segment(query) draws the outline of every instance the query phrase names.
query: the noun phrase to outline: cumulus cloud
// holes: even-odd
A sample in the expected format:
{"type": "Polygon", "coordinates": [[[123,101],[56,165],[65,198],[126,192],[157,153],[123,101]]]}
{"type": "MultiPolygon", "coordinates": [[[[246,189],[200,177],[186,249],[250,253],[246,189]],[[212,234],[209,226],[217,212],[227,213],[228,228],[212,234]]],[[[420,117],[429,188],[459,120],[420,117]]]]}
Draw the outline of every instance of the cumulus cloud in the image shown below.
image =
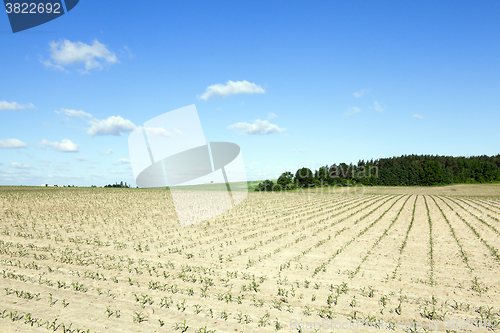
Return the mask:
{"type": "Polygon", "coordinates": [[[27,147],[27,144],[17,139],[0,139],[0,148],[11,149],[17,149],[27,147]]]}
{"type": "Polygon", "coordinates": [[[50,142],[44,139],[43,139],[41,143],[44,147],[45,146],[51,147],[61,152],[78,152],[79,150],[79,146],[68,139],[63,139],[60,143],[58,142],[50,142]]]}
{"type": "Polygon", "coordinates": [[[353,93],[353,97],[358,98],[362,97],[367,91],[368,90],[363,89],[361,90],[360,90],[356,92],[353,93]]]}
{"type": "Polygon", "coordinates": [[[118,62],[117,56],[104,45],[96,40],[94,40],[92,45],[89,45],[82,42],[72,42],[67,40],[56,42],[50,42],[50,57],[53,61],[42,61],[43,64],[48,67],[53,67],[61,70],[65,70],[65,66],[83,63],[85,66],[85,73],[92,69],[102,69],[105,64],[111,65],[118,62]]]}
{"type": "Polygon", "coordinates": [[[235,124],[230,125],[227,129],[233,129],[237,130],[242,133],[247,134],[253,135],[264,134],[269,134],[282,132],[287,130],[284,128],[279,128],[277,125],[273,124],[266,120],[256,119],[252,124],[245,122],[239,122],[235,124]]]}
{"type": "Polygon", "coordinates": [[[384,108],[378,103],[380,102],[374,101],[374,108],[375,110],[380,112],[384,111],[384,108]]]}
{"type": "Polygon", "coordinates": [[[17,169],[28,169],[32,168],[32,166],[28,164],[16,163],[18,162],[13,162],[12,161],[11,166],[17,169]]]}
{"type": "Polygon", "coordinates": [[[116,165],[125,164],[129,164],[131,163],[130,160],[129,160],[125,158],[122,158],[118,159],[116,162],[112,163],[116,165]]]}
{"type": "Polygon", "coordinates": [[[361,110],[357,107],[351,107],[345,114],[346,116],[350,116],[357,113],[361,112],[361,110]]]}
{"type": "Polygon", "coordinates": [[[0,101],[0,110],[4,111],[5,110],[15,110],[30,109],[34,109],[35,107],[32,103],[26,104],[20,104],[16,102],[7,102],[5,99],[4,101],[0,101]]]}
{"type": "Polygon", "coordinates": [[[87,134],[92,136],[101,135],[110,135],[119,136],[122,132],[133,131],[136,127],[130,120],[122,118],[121,116],[112,116],[105,119],[91,122],[91,127],[87,130],[87,134]]]}
{"type": "Polygon", "coordinates": [[[425,117],[419,114],[413,114],[412,118],[413,116],[413,118],[422,119],[425,117]]]}
{"type": "Polygon", "coordinates": [[[234,82],[229,80],[225,85],[221,84],[215,84],[210,86],[206,88],[206,90],[199,98],[206,101],[214,97],[226,97],[231,95],[240,94],[246,94],[265,93],[264,89],[254,83],[251,83],[245,80],[243,81],[238,81],[234,82]]]}
{"type": "Polygon", "coordinates": [[[87,130],[87,134],[92,136],[101,135],[111,135],[118,136],[122,134],[122,132],[126,132],[134,130],[136,127],[130,120],[122,118],[121,116],[111,116],[106,119],[100,120],[94,117],[89,113],[79,110],[64,109],[64,108],[60,111],[54,111],[58,114],[62,114],[80,119],[88,123],[91,127],[87,130]]]}

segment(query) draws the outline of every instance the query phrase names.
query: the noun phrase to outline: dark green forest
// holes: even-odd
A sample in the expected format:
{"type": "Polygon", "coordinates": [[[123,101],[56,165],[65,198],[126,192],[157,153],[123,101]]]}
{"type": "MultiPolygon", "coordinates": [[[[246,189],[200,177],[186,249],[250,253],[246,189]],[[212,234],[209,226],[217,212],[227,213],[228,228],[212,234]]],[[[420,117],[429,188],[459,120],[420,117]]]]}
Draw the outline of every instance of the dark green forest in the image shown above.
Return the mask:
{"type": "Polygon", "coordinates": [[[348,186],[359,184],[370,186],[426,186],[468,183],[468,184],[493,182],[500,181],[500,155],[492,156],[480,156],[462,157],[423,155],[405,155],[398,157],[394,157],[368,161],[360,160],[357,165],[342,163],[322,166],[317,170],[313,171],[305,167],[298,169],[295,173],[289,172],[284,172],[275,183],[268,179],[256,186],[255,191],[276,191],[318,186],[329,186],[333,185],[348,186]]]}

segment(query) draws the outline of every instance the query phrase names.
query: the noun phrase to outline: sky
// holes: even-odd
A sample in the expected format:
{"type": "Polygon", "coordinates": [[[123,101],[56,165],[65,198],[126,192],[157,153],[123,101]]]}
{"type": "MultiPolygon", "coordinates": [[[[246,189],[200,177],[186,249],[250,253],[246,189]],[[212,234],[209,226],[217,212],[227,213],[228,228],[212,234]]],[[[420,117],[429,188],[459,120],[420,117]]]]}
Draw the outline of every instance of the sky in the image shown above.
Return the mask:
{"type": "Polygon", "coordinates": [[[413,154],[463,156],[500,154],[500,92],[500,2],[496,1],[214,1],[81,1],[73,10],[55,20],[22,32],[12,33],[6,13],[0,15],[0,185],[39,185],[43,183],[80,186],[103,185],[123,181],[135,186],[128,141],[131,132],[149,120],[170,111],[195,104],[206,142],[231,142],[240,146],[248,180],[275,179],[284,171],[294,172],[304,166],[315,169],[322,165],[413,154]]]}

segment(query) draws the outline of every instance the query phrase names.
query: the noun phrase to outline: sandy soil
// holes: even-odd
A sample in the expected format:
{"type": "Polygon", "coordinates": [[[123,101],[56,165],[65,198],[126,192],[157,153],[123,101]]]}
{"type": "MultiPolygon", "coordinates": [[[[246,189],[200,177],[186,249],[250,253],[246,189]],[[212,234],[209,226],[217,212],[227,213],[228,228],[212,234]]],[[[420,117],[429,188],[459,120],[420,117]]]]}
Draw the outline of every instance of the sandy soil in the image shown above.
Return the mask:
{"type": "MultiPolygon", "coordinates": [[[[422,186],[398,186],[391,187],[387,186],[373,186],[375,187],[366,186],[366,187],[359,185],[355,187],[337,187],[334,191],[333,188],[323,188],[323,193],[333,192],[349,194],[398,194],[433,195],[473,196],[500,197],[500,184],[461,184],[459,185],[454,185],[430,187],[422,186]]],[[[320,193],[322,189],[311,189],[311,192],[316,192],[320,193]]]]}
{"type": "Polygon", "coordinates": [[[447,330],[478,332],[487,328],[453,327],[453,320],[487,318],[498,321],[500,304],[498,277],[500,270],[500,200],[480,194],[500,195],[499,186],[460,185],[437,188],[375,188],[379,194],[298,193],[288,194],[250,193],[248,198],[235,208],[207,221],[181,228],[168,191],[135,189],[60,189],[0,188],[0,332],[82,332],[243,332],[272,331],[297,332],[297,324],[302,323],[304,332],[314,332],[314,322],[321,332],[356,330],[353,326],[343,329],[334,326],[353,320],[376,320],[400,326],[413,321],[427,326],[437,320],[438,332],[447,330]]]}

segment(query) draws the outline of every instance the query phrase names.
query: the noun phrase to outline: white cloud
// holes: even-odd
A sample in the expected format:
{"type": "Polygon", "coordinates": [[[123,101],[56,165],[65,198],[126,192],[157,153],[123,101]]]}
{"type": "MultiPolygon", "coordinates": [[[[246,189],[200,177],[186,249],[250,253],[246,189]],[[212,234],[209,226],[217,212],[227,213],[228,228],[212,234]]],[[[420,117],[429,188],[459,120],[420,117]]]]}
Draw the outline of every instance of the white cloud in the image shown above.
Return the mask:
{"type": "Polygon", "coordinates": [[[0,101],[0,110],[13,110],[32,109],[36,107],[31,103],[23,105],[16,102],[10,102],[10,103],[5,100],[4,101],[0,101]]]}
{"type": "Polygon", "coordinates": [[[17,169],[28,169],[32,168],[32,166],[28,164],[16,163],[18,162],[13,162],[12,161],[11,166],[17,169]]]}
{"type": "Polygon", "coordinates": [[[367,91],[368,90],[363,89],[361,90],[360,90],[356,92],[353,93],[353,97],[358,98],[362,97],[367,91]]]}
{"type": "Polygon", "coordinates": [[[81,161],[87,161],[87,159],[83,157],[79,156],[78,157],[77,155],[76,160],[81,161]]]}
{"type": "Polygon", "coordinates": [[[15,149],[27,147],[27,144],[17,139],[0,139],[0,148],[13,149],[15,149]]]}
{"type": "Polygon", "coordinates": [[[374,108],[376,111],[383,112],[384,110],[384,108],[376,101],[374,101],[374,108]]]}
{"type": "Polygon", "coordinates": [[[274,113],[268,113],[267,118],[270,119],[277,117],[278,116],[274,113]]]}
{"type": "Polygon", "coordinates": [[[85,73],[94,68],[102,69],[104,64],[113,64],[118,62],[116,55],[112,52],[103,44],[94,39],[92,46],[81,42],[72,42],[68,40],[64,40],[59,42],[49,42],[52,62],[48,60],[41,62],[48,67],[54,67],[64,71],[64,66],[82,63],[85,65],[85,73]]]}
{"type": "Polygon", "coordinates": [[[133,131],[136,127],[130,120],[122,118],[121,116],[111,116],[106,119],[97,121],[91,121],[91,128],[87,129],[87,134],[92,136],[101,135],[112,135],[119,136],[122,132],[133,131]]]}
{"type": "Polygon", "coordinates": [[[287,130],[284,128],[279,128],[277,125],[269,123],[270,122],[266,120],[256,119],[252,124],[245,122],[239,122],[235,124],[230,125],[227,129],[235,129],[245,134],[255,135],[256,134],[266,134],[277,133],[282,132],[287,130]]]}
{"type": "Polygon", "coordinates": [[[129,160],[125,158],[122,158],[118,159],[116,162],[112,163],[116,165],[123,164],[129,164],[131,163],[130,160],[129,160]]]}
{"type": "Polygon", "coordinates": [[[43,139],[41,143],[44,146],[48,146],[53,148],[61,152],[78,152],[79,150],[79,146],[68,139],[64,139],[60,142],[62,143],[54,142],[48,142],[47,140],[43,139]]]}
{"type": "Polygon", "coordinates": [[[108,170],[108,173],[113,174],[126,174],[127,172],[120,171],[112,169],[108,170]]]}
{"type": "Polygon", "coordinates": [[[112,135],[119,136],[123,132],[131,131],[137,127],[129,120],[123,118],[120,116],[111,116],[106,119],[100,120],[94,117],[89,113],[79,110],[80,111],[67,109],[62,108],[61,111],[54,111],[58,114],[63,114],[80,119],[88,123],[91,127],[87,130],[87,134],[92,136],[101,135],[112,135]]]}
{"type": "Polygon", "coordinates": [[[146,134],[149,138],[156,137],[167,137],[165,138],[171,137],[171,135],[165,128],[161,127],[145,127],[144,129],[146,133],[146,134]]]}
{"type": "Polygon", "coordinates": [[[413,116],[413,118],[422,119],[425,117],[419,114],[413,114],[412,118],[413,116]]]}
{"type": "Polygon", "coordinates": [[[349,116],[360,112],[362,111],[358,108],[356,107],[352,107],[344,114],[347,116],[349,116]]]}
{"type": "Polygon", "coordinates": [[[72,179],[83,179],[83,177],[82,176],[68,175],[57,174],[57,175],[52,174],[48,174],[47,177],[48,178],[55,178],[72,179]]]}
{"type": "Polygon", "coordinates": [[[265,93],[265,90],[261,87],[253,83],[243,80],[245,81],[227,81],[226,85],[220,84],[215,84],[207,87],[205,93],[197,97],[206,101],[214,97],[224,97],[237,94],[244,94],[265,93]]]}
{"type": "Polygon", "coordinates": [[[61,111],[54,111],[55,113],[60,114],[65,114],[65,115],[74,117],[87,121],[96,120],[94,121],[98,120],[92,116],[92,115],[81,110],[77,111],[78,110],[74,110],[62,108],[61,111]]]}
{"type": "Polygon", "coordinates": [[[135,57],[132,53],[130,49],[126,46],[124,46],[124,48],[120,50],[119,51],[123,57],[125,57],[129,59],[135,58],[135,57]]]}
{"type": "Polygon", "coordinates": [[[111,148],[107,150],[104,154],[106,155],[110,155],[114,153],[114,152],[111,148]]]}

